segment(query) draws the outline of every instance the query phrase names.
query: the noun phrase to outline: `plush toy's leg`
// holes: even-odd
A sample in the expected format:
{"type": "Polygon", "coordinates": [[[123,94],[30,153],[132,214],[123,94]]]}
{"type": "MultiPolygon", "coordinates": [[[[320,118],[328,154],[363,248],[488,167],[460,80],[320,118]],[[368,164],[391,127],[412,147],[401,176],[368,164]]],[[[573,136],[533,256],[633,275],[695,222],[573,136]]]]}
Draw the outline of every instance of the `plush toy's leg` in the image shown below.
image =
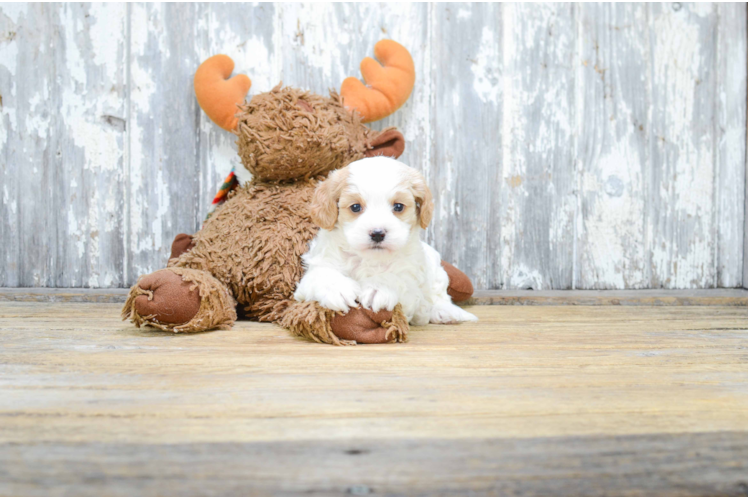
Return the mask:
{"type": "Polygon", "coordinates": [[[171,267],[141,277],[136,285],[132,287],[122,311],[122,320],[130,319],[137,326],[146,325],[155,327],[165,331],[180,333],[199,332],[214,329],[229,329],[236,319],[235,302],[227,287],[205,271],[171,267]]]}
{"type": "Polygon", "coordinates": [[[178,258],[184,253],[190,250],[194,247],[193,236],[183,233],[179,233],[175,238],[172,244],[171,249],[171,254],[169,258],[169,262],[173,259],[178,258]]]}
{"type": "Polygon", "coordinates": [[[323,308],[315,302],[290,302],[278,321],[279,325],[288,329],[297,336],[318,342],[336,345],[354,345],[356,342],[342,340],[332,331],[331,324],[332,319],[336,313],[333,311],[323,308]]]}
{"type": "Polygon", "coordinates": [[[353,309],[346,314],[337,313],[321,307],[315,302],[294,302],[288,308],[279,321],[280,325],[287,328],[297,336],[318,342],[336,345],[354,345],[358,343],[377,343],[406,342],[409,329],[408,323],[399,305],[392,311],[382,311],[376,314],[369,310],[359,308],[353,309]]]}
{"type": "Polygon", "coordinates": [[[467,275],[454,266],[442,260],[441,264],[447,273],[449,280],[449,284],[447,292],[454,302],[458,302],[465,301],[471,298],[474,291],[473,286],[467,275]]]}
{"type": "MultiPolygon", "coordinates": [[[[171,247],[171,254],[167,262],[167,263],[172,261],[172,259],[178,259],[183,254],[191,250],[195,246],[194,243],[193,236],[185,233],[180,233],[175,238],[171,247]]],[[[243,305],[237,305],[236,309],[237,319],[246,319],[246,316],[243,305]]]]}

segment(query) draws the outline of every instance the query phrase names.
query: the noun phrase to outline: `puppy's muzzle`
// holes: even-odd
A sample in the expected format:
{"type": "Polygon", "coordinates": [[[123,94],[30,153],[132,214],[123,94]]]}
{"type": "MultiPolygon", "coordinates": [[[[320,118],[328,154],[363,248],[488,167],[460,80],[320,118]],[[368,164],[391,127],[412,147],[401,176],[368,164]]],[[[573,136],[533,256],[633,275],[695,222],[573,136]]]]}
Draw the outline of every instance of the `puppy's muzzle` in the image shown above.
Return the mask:
{"type": "Polygon", "coordinates": [[[371,240],[376,243],[380,243],[385,240],[386,232],[383,230],[375,229],[377,230],[372,230],[369,234],[371,240]]]}

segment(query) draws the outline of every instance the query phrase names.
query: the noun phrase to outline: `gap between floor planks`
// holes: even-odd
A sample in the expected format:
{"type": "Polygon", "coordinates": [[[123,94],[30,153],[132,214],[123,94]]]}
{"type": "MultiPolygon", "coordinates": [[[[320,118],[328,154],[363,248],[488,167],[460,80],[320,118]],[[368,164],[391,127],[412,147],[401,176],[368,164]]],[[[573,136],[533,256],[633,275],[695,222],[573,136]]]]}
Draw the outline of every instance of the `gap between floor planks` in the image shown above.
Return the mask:
{"type": "MultiPolygon", "coordinates": [[[[748,306],[748,289],[711,289],[665,290],[549,290],[545,291],[523,290],[484,290],[476,291],[474,297],[462,304],[469,305],[575,305],[672,306],[748,306]]],[[[63,302],[124,303],[128,289],[47,288],[0,288],[0,301],[63,302]]]]}

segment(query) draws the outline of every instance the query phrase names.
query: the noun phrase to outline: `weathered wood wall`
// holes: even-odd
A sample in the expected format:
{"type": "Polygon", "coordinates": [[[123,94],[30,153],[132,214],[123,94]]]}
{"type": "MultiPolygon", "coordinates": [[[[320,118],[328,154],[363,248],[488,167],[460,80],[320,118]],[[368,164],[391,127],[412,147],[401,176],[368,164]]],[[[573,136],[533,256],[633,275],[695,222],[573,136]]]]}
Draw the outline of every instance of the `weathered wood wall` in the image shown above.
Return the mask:
{"type": "Polygon", "coordinates": [[[746,106],[746,4],[546,4],[524,5],[466,4],[224,4],[0,4],[0,286],[119,287],[164,264],[173,235],[198,229],[218,184],[237,159],[231,136],[212,124],[198,109],[190,84],[195,68],[206,57],[223,51],[235,59],[237,71],[251,74],[254,92],[267,90],[279,82],[323,92],[358,72],[358,64],[380,38],[394,38],[411,49],[417,68],[417,86],[407,106],[374,127],[399,126],[409,143],[403,160],[424,171],[437,197],[437,217],[426,235],[447,258],[468,272],[478,288],[644,288],[735,287],[744,285],[746,106]]]}

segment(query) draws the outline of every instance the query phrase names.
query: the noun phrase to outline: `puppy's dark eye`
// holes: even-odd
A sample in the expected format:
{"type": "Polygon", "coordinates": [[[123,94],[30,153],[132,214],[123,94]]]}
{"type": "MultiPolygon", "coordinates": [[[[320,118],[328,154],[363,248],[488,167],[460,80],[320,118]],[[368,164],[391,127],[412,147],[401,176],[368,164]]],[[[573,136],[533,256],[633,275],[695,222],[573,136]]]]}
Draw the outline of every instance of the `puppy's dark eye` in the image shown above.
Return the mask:
{"type": "Polygon", "coordinates": [[[361,205],[359,204],[354,204],[350,206],[350,210],[355,213],[357,213],[361,211],[361,205]]]}
{"type": "Polygon", "coordinates": [[[404,209],[405,208],[403,204],[399,203],[395,203],[393,206],[394,211],[397,212],[402,212],[404,209]]]}

